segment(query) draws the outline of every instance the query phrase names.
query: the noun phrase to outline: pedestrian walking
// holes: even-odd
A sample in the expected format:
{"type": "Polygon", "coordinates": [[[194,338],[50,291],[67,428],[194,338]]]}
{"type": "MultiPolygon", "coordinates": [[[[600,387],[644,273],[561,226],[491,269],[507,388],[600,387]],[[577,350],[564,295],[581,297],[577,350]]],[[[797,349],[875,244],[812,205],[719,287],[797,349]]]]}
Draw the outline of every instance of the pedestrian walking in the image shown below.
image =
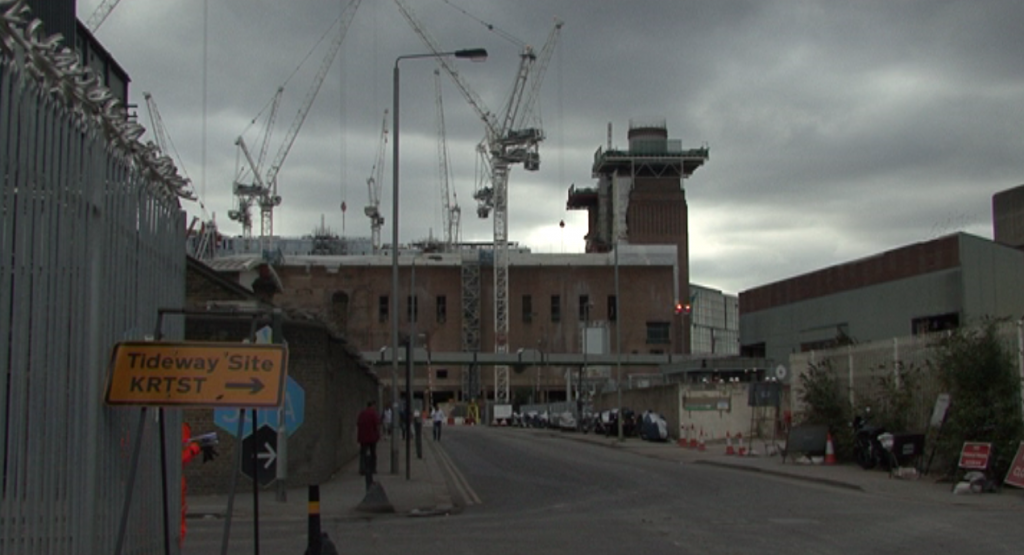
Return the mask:
{"type": "Polygon", "coordinates": [[[380,438],[381,419],[376,410],[374,401],[370,400],[359,414],[357,418],[357,440],[360,446],[360,472],[365,478],[366,489],[369,490],[374,481],[373,476],[376,472],[376,445],[380,438]]]}
{"type": "Polygon", "coordinates": [[[431,414],[433,425],[433,439],[436,441],[440,441],[441,437],[441,429],[445,416],[444,412],[435,404],[431,414]]]}

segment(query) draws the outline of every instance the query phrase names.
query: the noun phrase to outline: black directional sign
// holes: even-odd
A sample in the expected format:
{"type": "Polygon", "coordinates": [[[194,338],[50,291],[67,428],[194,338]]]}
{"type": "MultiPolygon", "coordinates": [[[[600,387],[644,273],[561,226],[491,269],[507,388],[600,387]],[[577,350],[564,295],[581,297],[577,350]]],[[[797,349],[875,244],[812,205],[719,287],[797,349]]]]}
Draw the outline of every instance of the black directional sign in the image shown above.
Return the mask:
{"type": "Polygon", "coordinates": [[[255,433],[245,438],[242,442],[242,455],[241,472],[250,479],[253,479],[253,458],[255,453],[257,461],[255,478],[260,487],[265,487],[274,482],[276,476],[277,454],[277,432],[267,424],[259,427],[255,433]]]}

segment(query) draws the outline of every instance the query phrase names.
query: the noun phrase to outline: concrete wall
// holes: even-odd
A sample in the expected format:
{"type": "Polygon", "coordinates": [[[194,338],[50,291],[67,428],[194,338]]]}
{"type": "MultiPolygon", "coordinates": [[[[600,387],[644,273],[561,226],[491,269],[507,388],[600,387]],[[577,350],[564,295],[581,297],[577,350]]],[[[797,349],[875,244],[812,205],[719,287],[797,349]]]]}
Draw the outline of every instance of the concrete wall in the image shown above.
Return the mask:
{"type": "MultiPolygon", "coordinates": [[[[320,323],[286,320],[282,331],[289,348],[289,375],[305,392],[304,422],[288,440],[288,486],[300,486],[323,482],[358,455],[355,422],[358,412],[364,407],[367,400],[379,398],[377,377],[360,364],[356,351],[320,323]]],[[[191,409],[183,412],[195,435],[216,430],[219,438],[218,456],[215,460],[204,464],[198,458],[186,470],[189,489],[193,494],[222,493],[229,490],[232,474],[238,471],[236,456],[237,443],[232,433],[214,425],[214,411],[210,409],[191,409]]],[[[200,317],[190,317],[186,323],[187,340],[240,341],[250,333],[248,321],[228,322],[200,317]]],[[[243,475],[240,482],[244,492],[251,487],[243,475]]]]}

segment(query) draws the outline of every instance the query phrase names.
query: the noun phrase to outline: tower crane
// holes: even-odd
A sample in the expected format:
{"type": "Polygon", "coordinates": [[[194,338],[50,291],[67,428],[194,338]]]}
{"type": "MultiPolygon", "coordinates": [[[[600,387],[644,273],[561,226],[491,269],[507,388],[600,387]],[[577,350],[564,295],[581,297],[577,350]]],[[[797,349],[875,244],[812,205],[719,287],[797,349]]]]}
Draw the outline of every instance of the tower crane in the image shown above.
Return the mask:
{"type": "MultiPolygon", "coordinates": [[[[240,167],[233,184],[233,191],[237,198],[238,203],[237,208],[228,211],[229,218],[242,224],[244,239],[252,239],[252,223],[251,208],[254,202],[264,191],[261,177],[263,165],[272,134],[281,99],[285,88],[280,86],[270,102],[270,110],[260,143],[260,149],[256,161],[252,161],[245,140],[241,134],[236,141],[240,154],[244,154],[247,160],[247,164],[240,167]],[[248,177],[248,168],[252,168],[252,176],[248,177]],[[247,183],[248,178],[254,180],[255,184],[247,183]]],[[[259,116],[253,119],[254,124],[259,116]]]]}
{"type": "Polygon", "coordinates": [[[435,68],[434,73],[435,78],[437,130],[438,136],[438,156],[439,178],[441,189],[442,212],[445,248],[449,250],[460,241],[461,219],[461,209],[458,204],[457,198],[452,190],[450,193],[450,158],[447,146],[440,70],[435,68]]]}
{"type": "Polygon", "coordinates": [[[287,157],[330,68],[339,50],[361,0],[352,0],[335,22],[338,26],[338,32],[332,41],[307,93],[277,153],[265,175],[261,177],[260,168],[249,152],[244,140],[240,136],[237,142],[253,175],[254,184],[248,185],[235,183],[235,193],[239,200],[238,209],[228,213],[232,218],[245,224],[252,221],[249,211],[253,203],[259,205],[261,216],[261,249],[265,256],[270,256],[273,238],[273,209],[283,201],[277,190],[277,176],[284,162],[287,157]]]}
{"type": "MultiPolygon", "coordinates": [[[[153,140],[159,151],[168,156],[173,155],[177,168],[185,178],[186,183],[191,185],[192,181],[185,170],[180,156],[168,134],[155,100],[150,92],[143,92],[150,123],[149,129],[153,132],[153,140]]],[[[218,234],[215,220],[209,216],[202,200],[198,200],[199,205],[202,211],[202,218],[194,217],[186,233],[186,237],[192,237],[198,220],[202,223],[196,236],[196,241],[193,245],[193,255],[200,260],[207,260],[213,258],[216,253],[216,242],[218,234]]]]}
{"type": "Polygon", "coordinates": [[[378,152],[370,176],[367,180],[369,199],[369,204],[364,208],[364,212],[371,222],[371,242],[374,253],[378,253],[381,246],[381,229],[385,220],[379,210],[380,199],[388,138],[388,110],[384,110],[381,137],[378,147],[378,152]]]}
{"type": "MultiPolygon", "coordinates": [[[[541,127],[526,127],[525,122],[532,118],[538,91],[563,25],[557,18],[539,57],[530,46],[524,46],[520,54],[520,63],[510,94],[500,113],[490,111],[457,71],[453,63],[444,56],[439,56],[436,61],[448,75],[483,122],[485,129],[484,145],[490,169],[490,187],[483,189],[473,196],[481,203],[477,213],[484,217],[493,209],[494,251],[494,287],[495,353],[508,353],[509,304],[508,275],[509,270],[507,193],[508,175],[512,165],[521,163],[527,171],[539,170],[539,143],[545,138],[541,127]]],[[[434,54],[445,52],[429,34],[406,3],[402,0],[395,0],[399,10],[421,40],[434,54]]],[[[506,404],[510,402],[509,379],[509,367],[495,365],[495,403],[506,404]]]]}
{"type": "Polygon", "coordinates": [[[90,33],[95,33],[112,11],[118,4],[121,0],[103,0],[100,5],[96,8],[86,21],[85,25],[90,33]]]}

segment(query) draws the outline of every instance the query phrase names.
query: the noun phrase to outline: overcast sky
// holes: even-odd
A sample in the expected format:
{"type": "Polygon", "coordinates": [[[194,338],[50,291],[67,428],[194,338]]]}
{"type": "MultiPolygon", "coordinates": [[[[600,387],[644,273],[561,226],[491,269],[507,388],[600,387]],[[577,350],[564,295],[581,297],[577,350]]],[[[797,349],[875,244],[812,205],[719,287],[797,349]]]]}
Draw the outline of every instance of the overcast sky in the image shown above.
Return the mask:
{"type": "MultiPolygon", "coordinates": [[[[605,145],[610,122],[613,146],[624,148],[630,120],[665,119],[670,137],[687,147],[710,146],[710,160],[684,184],[688,201],[692,281],[731,293],[960,230],[991,238],[991,195],[1024,182],[1024,4],[1018,1],[815,2],[811,1],[406,0],[443,49],[486,47],[491,55],[485,63],[457,62],[463,77],[491,110],[498,111],[512,86],[521,49],[502,33],[541,49],[557,17],[565,23],[541,89],[540,108],[547,139],[542,145],[540,172],[514,167],[509,182],[509,239],[539,252],[582,252],[586,212],[565,210],[569,185],[594,186],[590,171],[595,149],[605,145]]],[[[223,233],[237,236],[242,227],[228,218],[237,163],[236,137],[257,145],[270,100],[279,86],[286,86],[268,156],[275,156],[324,58],[327,44],[314,48],[349,0],[122,0],[95,35],[132,77],[131,93],[143,125],[150,126],[142,92],[149,91],[203,203],[186,203],[190,215],[215,215],[223,233]],[[206,72],[205,168],[203,162],[204,67],[206,72]]],[[[392,70],[396,56],[427,51],[391,0],[364,0],[277,180],[283,203],[275,212],[275,233],[294,236],[309,234],[321,222],[344,236],[369,236],[367,185],[378,147],[383,116],[392,103],[392,70]]],[[[442,206],[437,169],[433,62],[411,59],[401,64],[401,242],[442,235],[442,206]]],[[[463,212],[463,240],[488,242],[493,236],[492,220],[476,218],[473,191],[482,124],[449,79],[443,91],[454,190],[463,212]]],[[[391,165],[389,144],[381,206],[384,242],[391,242],[391,165]]],[[[102,0],[79,0],[79,18],[85,21],[102,0]]]]}

